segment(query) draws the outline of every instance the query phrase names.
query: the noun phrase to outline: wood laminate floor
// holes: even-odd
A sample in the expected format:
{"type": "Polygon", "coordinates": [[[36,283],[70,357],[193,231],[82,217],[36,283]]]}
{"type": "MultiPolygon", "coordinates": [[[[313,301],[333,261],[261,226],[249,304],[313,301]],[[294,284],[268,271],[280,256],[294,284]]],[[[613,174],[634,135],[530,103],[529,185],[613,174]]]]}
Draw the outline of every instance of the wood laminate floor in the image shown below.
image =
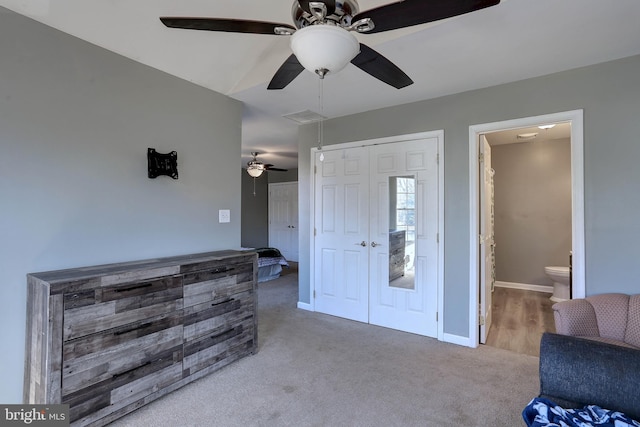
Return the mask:
{"type": "Polygon", "coordinates": [[[552,309],[553,302],[549,298],[552,294],[533,291],[496,287],[493,294],[492,304],[493,318],[487,339],[487,345],[529,355],[539,356],[539,345],[542,332],[555,332],[555,327],[552,309]]]}

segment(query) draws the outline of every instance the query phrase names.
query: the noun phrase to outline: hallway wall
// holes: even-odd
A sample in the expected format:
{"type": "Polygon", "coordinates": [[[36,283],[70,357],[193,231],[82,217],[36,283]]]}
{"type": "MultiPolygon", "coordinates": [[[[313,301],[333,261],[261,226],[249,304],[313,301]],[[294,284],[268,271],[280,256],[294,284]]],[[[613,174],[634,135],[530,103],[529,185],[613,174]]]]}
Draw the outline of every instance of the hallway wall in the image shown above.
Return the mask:
{"type": "Polygon", "coordinates": [[[568,266],[572,242],[571,177],[571,139],[553,140],[540,139],[533,142],[517,143],[492,146],[492,165],[494,170],[496,267],[496,281],[543,285],[551,285],[552,281],[544,273],[544,266],[557,265],[568,266]]]}

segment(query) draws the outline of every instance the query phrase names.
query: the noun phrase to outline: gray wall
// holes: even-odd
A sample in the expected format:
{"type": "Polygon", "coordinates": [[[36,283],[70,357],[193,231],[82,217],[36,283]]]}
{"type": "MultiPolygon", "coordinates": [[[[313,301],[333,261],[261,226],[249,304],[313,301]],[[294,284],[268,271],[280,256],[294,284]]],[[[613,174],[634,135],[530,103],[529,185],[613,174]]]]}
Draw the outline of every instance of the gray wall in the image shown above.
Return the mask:
{"type": "MultiPolygon", "coordinates": [[[[612,291],[639,293],[640,260],[640,200],[638,196],[640,145],[638,138],[640,132],[640,83],[640,55],[606,63],[420,102],[393,107],[326,121],[324,127],[325,145],[441,129],[445,131],[445,211],[444,332],[469,338],[469,214],[469,126],[480,124],[584,108],[585,156],[586,290],[588,295],[612,291]]],[[[308,125],[300,128],[299,141],[300,229],[310,229],[310,150],[317,141],[317,127],[308,125]]],[[[300,302],[309,304],[309,234],[300,233],[300,302]]]]}
{"type": "Polygon", "coordinates": [[[569,254],[572,245],[571,238],[572,215],[571,206],[571,147],[569,139],[546,141],[542,139],[533,142],[518,143],[493,146],[491,150],[492,166],[494,170],[496,266],[496,280],[528,284],[551,285],[552,281],[544,273],[544,266],[569,265],[569,254]]]}
{"type": "Polygon", "coordinates": [[[0,14],[0,189],[0,258],[2,277],[0,284],[0,338],[2,345],[0,356],[0,403],[20,403],[22,398],[27,273],[222,249],[240,246],[240,157],[242,105],[236,101],[132,61],[15,14],[3,10],[0,14]],[[162,152],[176,150],[178,154],[179,181],[164,177],[147,179],[146,147],[153,147],[162,152]],[[217,224],[218,209],[231,209],[231,224],[217,224]]]}
{"type": "Polygon", "coordinates": [[[268,180],[265,174],[255,179],[248,175],[246,169],[242,169],[242,202],[241,225],[241,242],[243,247],[259,248],[268,246],[268,180]]]}
{"type": "Polygon", "coordinates": [[[280,171],[278,172],[268,172],[268,182],[271,183],[294,182],[298,181],[298,169],[290,169],[285,172],[280,171]]]}

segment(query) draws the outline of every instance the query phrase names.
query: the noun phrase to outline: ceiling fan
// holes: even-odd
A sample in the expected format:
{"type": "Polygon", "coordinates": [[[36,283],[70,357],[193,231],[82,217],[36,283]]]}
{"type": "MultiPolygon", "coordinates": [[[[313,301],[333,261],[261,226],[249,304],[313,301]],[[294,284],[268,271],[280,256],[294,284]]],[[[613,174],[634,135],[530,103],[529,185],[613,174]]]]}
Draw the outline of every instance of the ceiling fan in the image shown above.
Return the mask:
{"type": "Polygon", "coordinates": [[[272,164],[265,164],[257,160],[258,152],[251,152],[253,159],[247,163],[247,170],[248,174],[254,178],[258,177],[265,171],[281,171],[285,172],[288,169],[274,168],[272,164]]]}
{"type": "Polygon", "coordinates": [[[268,85],[268,89],[282,89],[290,83],[305,69],[318,74],[322,79],[327,74],[337,73],[350,62],[372,76],[398,89],[411,85],[413,81],[398,67],[373,49],[359,42],[352,33],[371,34],[440,20],[496,5],[501,0],[406,0],[392,3],[360,13],[357,0],[293,0],[292,16],[295,27],[288,24],[236,19],[183,17],[160,17],[161,22],[168,27],[186,29],[291,36],[291,47],[294,53],[279,68],[268,85]]]}

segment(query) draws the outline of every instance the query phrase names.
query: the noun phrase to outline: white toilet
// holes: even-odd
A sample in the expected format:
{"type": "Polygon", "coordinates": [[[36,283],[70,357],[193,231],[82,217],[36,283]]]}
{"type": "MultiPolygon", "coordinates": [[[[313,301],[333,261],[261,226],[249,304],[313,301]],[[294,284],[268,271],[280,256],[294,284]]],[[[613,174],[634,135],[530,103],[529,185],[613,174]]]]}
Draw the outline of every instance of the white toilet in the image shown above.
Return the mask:
{"type": "Polygon", "coordinates": [[[570,299],[570,268],[562,266],[545,266],[545,272],[553,281],[553,294],[550,299],[554,302],[564,301],[570,299]]]}

